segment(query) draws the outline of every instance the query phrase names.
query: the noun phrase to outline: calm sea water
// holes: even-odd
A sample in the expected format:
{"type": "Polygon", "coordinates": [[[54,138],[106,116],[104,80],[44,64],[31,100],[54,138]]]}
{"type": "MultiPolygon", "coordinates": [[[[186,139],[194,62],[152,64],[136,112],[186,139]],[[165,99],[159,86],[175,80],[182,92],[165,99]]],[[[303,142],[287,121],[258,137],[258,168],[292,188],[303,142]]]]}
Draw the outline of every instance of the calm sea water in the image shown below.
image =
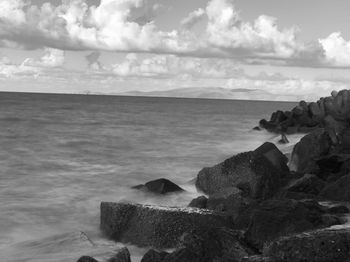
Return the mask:
{"type": "MultiPolygon", "coordinates": [[[[70,240],[62,241],[55,235],[84,230],[95,242],[103,241],[99,233],[99,205],[101,201],[128,201],[176,206],[186,205],[197,193],[191,181],[202,167],[213,165],[236,153],[253,149],[260,145],[264,140],[277,141],[278,138],[265,132],[250,131],[261,118],[268,118],[272,111],[279,109],[291,109],[295,104],[288,103],[191,99],[64,95],[0,93],[0,245],[1,261],[30,261],[41,262],[56,261],[75,262],[79,256],[84,255],[88,252],[86,247],[66,248],[70,240]],[[161,177],[168,178],[187,189],[186,193],[161,197],[157,197],[133,190],[129,187],[161,177]]],[[[135,247],[132,251],[136,262],[142,252],[135,247]]]]}

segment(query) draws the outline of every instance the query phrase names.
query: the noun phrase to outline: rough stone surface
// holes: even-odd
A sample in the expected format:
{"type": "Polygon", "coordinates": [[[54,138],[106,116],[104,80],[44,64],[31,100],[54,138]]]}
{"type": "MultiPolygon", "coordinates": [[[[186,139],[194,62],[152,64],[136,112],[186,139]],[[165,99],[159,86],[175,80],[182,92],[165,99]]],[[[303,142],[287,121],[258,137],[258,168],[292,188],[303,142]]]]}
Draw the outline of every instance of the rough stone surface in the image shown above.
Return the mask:
{"type": "Polygon", "coordinates": [[[144,185],[139,185],[132,187],[135,189],[145,190],[154,193],[159,194],[163,194],[176,192],[180,192],[184,191],[183,189],[174,183],[167,179],[162,178],[160,179],[159,179],[148,182],[144,185]]]}
{"type": "Polygon", "coordinates": [[[293,192],[303,193],[308,194],[312,194],[316,195],[320,193],[323,188],[325,187],[326,183],[315,175],[311,174],[306,174],[301,178],[293,181],[287,186],[286,191],[293,192]]]}
{"type": "Polygon", "coordinates": [[[279,200],[268,200],[263,202],[257,206],[253,207],[251,212],[249,224],[246,236],[247,241],[253,246],[259,249],[262,249],[263,245],[279,237],[301,232],[313,229],[325,227],[329,226],[333,224],[342,223],[338,220],[333,220],[324,218],[324,209],[315,201],[299,201],[283,199],[279,200]]]}
{"type": "Polygon", "coordinates": [[[123,248],[116,253],[113,257],[108,260],[108,262],[131,262],[130,257],[130,255],[129,250],[125,247],[123,248]]]}
{"type": "Polygon", "coordinates": [[[141,262],[163,262],[164,258],[169,254],[167,252],[161,251],[160,252],[153,249],[150,249],[143,257],[141,260],[141,262]]]}
{"type": "Polygon", "coordinates": [[[320,196],[326,199],[336,201],[350,201],[350,175],[347,175],[342,177],[336,181],[327,185],[320,193],[320,196]]]}
{"type": "Polygon", "coordinates": [[[200,208],[204,209],[208,206],[207,205],[208,198],[204,196],[200,196],[196,198],[191,201],[188,206],[191,207],[200,208]]]}
{"type": "Polygon", "coordinates": [[[79,258],[77,262],[98,262],[97,260],[91,257],[87,256],[83,256],[79,258]]]}
{"type": "Polygon", "coordinates": [[[122,242],[131,243],[140,246],[151,246],[155,248],[171,248],[176,246],[181,235],[194,229],[218,227],[232,227],[231,218],[220,212],[216,212],[204,209],[188,208],[181,208],[159,207],[135,204],[101,202],[101,229],[107,236],[117,241],[122,242]]]}
{"type": "Polygon", "coordinates": [[[330,151],[332,144],[331,138],[329,137],[328,133],[323,130],[325,129],[319,129],[303,137],[295,146],[292,153],[291,161],[290,166],[293,171],[304,173],[311,173],[319,169],[316,163],[317,159],[328,154],[330,151]]]}
{"type": "Polygon", "coordinates": [[[288,170],[286,163],[286,158],[272,143],[266,143],[254,151],[242,153],[225,160],[225,161],[212,167],[202,169],[197,176],[196,184],[197,188],[208,194],[212,194],[217,193],[226,188],[239,187],[245,194],[251,198],[256,198],[267,199],[274,195],[280,187],[280,181],[284,171],[288,170]]]}
{"type": "Polygon", "coordinates": [[[312,232],[304,233],[296,235],[284,237],[275,241],[264,249],[264,254],[280,261],[289,262],[345,262],[350,256],[350,233],[349,229],[325,229],[323,230],[319,230],[312,232]]]}

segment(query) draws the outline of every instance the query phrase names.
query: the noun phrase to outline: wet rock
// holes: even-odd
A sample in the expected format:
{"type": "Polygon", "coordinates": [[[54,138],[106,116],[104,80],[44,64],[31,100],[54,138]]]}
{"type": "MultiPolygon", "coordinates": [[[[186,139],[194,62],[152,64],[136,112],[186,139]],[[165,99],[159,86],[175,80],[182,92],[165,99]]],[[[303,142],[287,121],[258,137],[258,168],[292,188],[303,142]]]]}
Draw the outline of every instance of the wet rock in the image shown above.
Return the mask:
{"type": "Polygon", "coordinates": [[[273,258],[279,261],[292,262],[336,262],[345,262],[350,256],[350,230],[345,228],[343,229],[326,229],[284,237],[273,242],[264,249],[264,254],[273,258]]]}
{"type": "Polygon", "coordinates": [[[323,218],[324,210],[316,201],[299,201],[282,199],[280,200],[268,200],[263,202],[251,210],[249,225],[246,235],[247,241],[253,246],[261,250],[264,245],[279,237],[314,229],[330,226],[330,223],[341,223],[341,221],[330,221],[330,219],[326,220],[327,217],[323,218]]]}
{"type": "Polygon", "coordinates": [[[131,262],[130,258],[130,254],[128,249],[125,247],[121,249],[113,256],[113,257],[108,260],[108,262],[131,262]]]}
{"type": "Polygon", "coordinates": [[[323,188],[325,187],[326,183],[315,175],[311,174],[306,174],[301,178],[294,181],[293,181],[287,186],[286,191],[303,193],[316,195],[320,193],[323,188]]]}
{"type": "Polygon", "coordinates": [[[261,131],[262,129],[258,126],[257,126],[252,129],[256,131],[261,131]]]}
{"type": "Polygon", "coordinates": [[[289,142],[289,141],[286,135],[285,134],[281,134],[281,139],[277,142],[280,144],[288,144],[289,142]]]}
{"type": "Polygon", "coordinates": [[[328,200],[339,201],[350,201],[350,175],[347,175],[342,177],[336,181],[327,185],[320,193],[320,196],[328,200]]]}
{"type": "Polygon", "coordinates": [[[332,144],[331,138],[327,132],[323,129],[319,129],[303,137],[295,146],[293,150],[290,164],[291,170],[304,173],[312,173],[318,170],[318,165],[317,167],[316,161],[323,156],[327,155],[330,151],[332,144]]]}
{"type": "Polygon", "coordinates": [[[165,257],[165,261],[176,261],[180,262],[185,261],[193,261],[189,259],[194,259],[194,261],[241,261],[242,258],[250,255],[255,254],[251,249],[240,242],[239,235],[236,231],[223,228],[219,228],[210,230],[194,231],[186,234],[182,237],[181,248],[173,253],[165,257]]]}
{"type": "Polygon", "coordinates": [[[83,256],[79,258],[77,262],[98,262],[97,260],[91,257],[87,256],[83,256]]]}
{"type": "Polygon", "coordinates": [[[162,178],[160,179],[159,179],[148,182],[144,185],[138,185],[133,187],[134,189],[145,190],[153,193],[160,194],[164,194],[176,192],[181,192],[185,190],[183,189],[174,183],[167,179],[162,178]]]}
{"type": "Polygon", "coordinates": [[[129,243],[141,246],[151,246],[155,248],[170,248],[176,246],[181,235],[194,229],[203,228],[209,229],[213,227],[232,227],[231,219],[221,212],[216,212],[204,209],[188,208],[181,208],[161,207],[137,204],[115,203],[101,202],[101,222],[100,226],[102,231],[109,237],[116,241],[129,243]]]}
{"type": "Polygon", "coordinates": [[[252,200],[244,196],[244,194],[240,189],[236,188],[228,188],[220,192],[210,195],[210,196],[207,202],[207,208],[213,210],[225,212],[232,216],[235,220],[239,213],[246,209],[252,204],[252,200]]]}
{"type": "Polygon", "coordinates": [[[333,206],[327,209],[327,213],[336,214],[343,214],[350,213],[349,207],[348,209],[346,206],[342,205],[336,205],[334,206],[333,206]]]}
{"type": "Polygon", "coordinates": [[[192,207],[205,209],[207,206],[207,204],[208,198],[204,196],[200,196],[194,199],[189,203],[188,207],[192,207]]]}
{"type": "Polygon", "coordinates": [[[150,249],[143,257],[141,260],[141,262],[162,262],[169,253],[162,251],[159,252],[153,249],[150,249]]]}
{"type": "Polygon", "coordinates": [[[272,146],[269,143],[260,147],[255,151],[253,151],[242,153],[225,160],[225,161],[212,167],[202,169],[197,176],[196,187],[207,194],[212,194],[217,193],[226,188],[238,187],[244,191],[251,198],[260,198],[265,199],[271,197],[279,189],[281,176],[283,176],[283,170],[288,170],[288,168],[285,161],[286,157],[272,146]]]}

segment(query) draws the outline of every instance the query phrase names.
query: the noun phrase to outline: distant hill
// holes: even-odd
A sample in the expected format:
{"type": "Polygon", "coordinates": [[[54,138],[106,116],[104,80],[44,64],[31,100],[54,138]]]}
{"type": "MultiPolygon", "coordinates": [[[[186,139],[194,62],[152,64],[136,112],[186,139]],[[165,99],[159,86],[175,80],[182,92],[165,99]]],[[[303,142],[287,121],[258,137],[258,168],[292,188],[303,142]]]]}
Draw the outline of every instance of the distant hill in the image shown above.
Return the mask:
{"type": "Polygon", "coordinates": [[[232,89],[217,87],[189,87],[187,88],[182,88],[167,90],[151,91],[147,92],[139,91],[130,91],[118,94],[118,95],[133,96],[142,96],[165,97],[192,98],[198,98],[221,99],[226,99],[249,100],[258,100],[281,101],[294,101],[294,97],[281,95],[277,95],[258,89],[244,89],[240,88],[236,89],[232,89]]]}

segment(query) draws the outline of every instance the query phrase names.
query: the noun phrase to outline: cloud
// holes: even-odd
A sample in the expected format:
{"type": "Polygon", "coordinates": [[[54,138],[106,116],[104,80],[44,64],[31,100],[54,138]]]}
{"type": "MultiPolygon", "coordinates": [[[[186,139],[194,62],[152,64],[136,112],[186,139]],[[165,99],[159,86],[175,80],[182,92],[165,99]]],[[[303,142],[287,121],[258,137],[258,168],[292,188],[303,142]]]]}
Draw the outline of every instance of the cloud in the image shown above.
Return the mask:
{"type": "Polygon", "coordinates": [[[85,57],[88,63],[88,67],[93,70],[101,70],[103,67],[99,59],[101,55],[102,54],[98,51],[95,51],[86,56],[85,57]]]}
{"type": "Polygon", "coordinates": [[[294,26],[282,29],[277,25],[278,20],[272,16],[261,15],[252,22],[244,21],[235,7],[232,0],[210,0],[205,8],[200,8],[192,12],[180,22],[182,27],[168,31],[163,31],[158,28],[154,20],[163,8],[159,4],[155,4],[148,8],[143,8],[144,0],[101,0],[99,5],[89,5],[83,0],[62,1],[61,5],[56,6],[47,2],[40,6],[35,6],[24,0],[0,0],[0,46],[33,49],[47,47],[64,50],[116,51],[121,52],[139,52],[176,55],[180,56],[233,58],[247,64],[255,63],[293,66],[324,67],[345,67],[350,66],[349,49],[349,42],[343,39],[339,33],[333,33],[327,38],[307,44],[298,40],[298,29],[294,26]],[[206,21],[202,30],[190,30],[200,21],[206,21]]]}
{"type": "Polygon", "coordinates": [[[142,77],[169,78],[177,77],[206,78],[227,78],[241,75],[243,72],[237,65],[237,63],[229,59],[200,58],[180,57],[173,55],[156,55],[148,58],[142,59],[137,56],[137,54],[129,53],[123,62],[112,65],[112,72],[118,76],[127,77],[133,76],[142,77]]]}
{"type": "Polygon", "coordinates": [[[44,50],[44,54],[41,58],[37,60],[32,58],[28,58],[24,60],[23,65],[35,67],[59,67],[64,65],[65,57],[65,52],[61,50],[50,48],[45,48],[44,50]]]}
{"type": "Polygon", "coordinates": [[[341,67],[349,67],[350,65],[350,40],[349,42],[345,41],[340,32],[335,32],[328,36],[328,37],[324,39],[320,39],[319,41],[323,48],[326,62],[327,63],[331,65],[335,65],[341,67]]]}

